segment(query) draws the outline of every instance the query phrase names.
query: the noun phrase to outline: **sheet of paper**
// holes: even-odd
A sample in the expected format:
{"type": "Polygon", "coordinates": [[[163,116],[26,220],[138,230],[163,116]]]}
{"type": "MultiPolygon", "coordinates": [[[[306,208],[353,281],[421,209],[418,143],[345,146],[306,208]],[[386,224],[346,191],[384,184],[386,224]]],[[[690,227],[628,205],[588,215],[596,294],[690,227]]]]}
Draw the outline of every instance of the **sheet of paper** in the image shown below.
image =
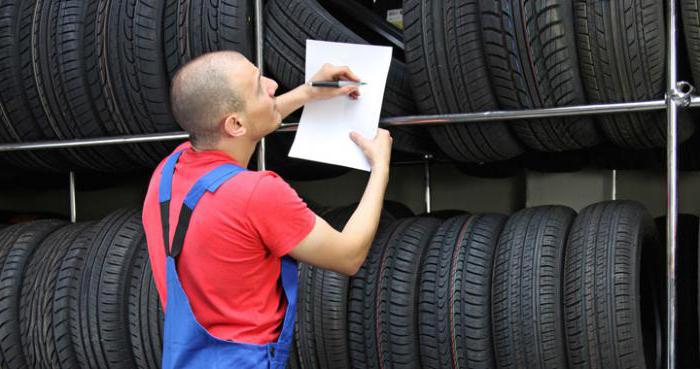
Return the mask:
{"type": "Polygon", "coordinates": [[[360,99],[352,100],[346,96],[341,96],[327,100],[311,102],[305,105],[297,132],[289,156],[304,159],[349,167],[369,171],[370,167],[369,162],[360,149],[349,138],[350,131],[355,131],[368,138],[372,138],[376,135],[385,87],[392,56],[392,49],[388,47],[306,40],[306,82],[326,63],[348,66],[366,84],[360,87],[360,99]]]}

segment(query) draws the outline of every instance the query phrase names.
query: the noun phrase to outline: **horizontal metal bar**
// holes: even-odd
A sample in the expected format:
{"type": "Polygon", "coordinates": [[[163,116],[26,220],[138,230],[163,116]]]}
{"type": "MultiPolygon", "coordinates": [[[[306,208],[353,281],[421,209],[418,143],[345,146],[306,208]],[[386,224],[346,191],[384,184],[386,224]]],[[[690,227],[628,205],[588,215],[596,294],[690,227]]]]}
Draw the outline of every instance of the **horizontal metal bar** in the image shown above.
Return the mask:
{"type": "MultiPolygon", "coordinates": [[[[408,116],[384,118],[380,120],[380,125],[384,127],[414,125],[429,125],[452,124],[470,122],[484,122],[536,118],[602,114],[662,110],[666,109],[666,100],[654,100],[653,101],[587,105],[525,110],[499,111],[455,114],[408,116]]],[[[189,137],[186,132],[173,132],[154,134],[118,136],[110,137],[22,143],[10,143],[0,144],[0,152],[8,151],[65,148],[106,145],[142,143],[175,140],[183,140],[189,137]]],[[[298,123],[283,123],[277,132],[287,132],[296,131],[298,123]]],[[[700,96],[693,96],[690,100],[690,107],[700,107],[700,96]]]]}
{"type": "Polygon", "coordinates": [[[7,151],[33,150],[44,149],[71,148],[89,146],[98,146],[120,144],[128,144],[180,140],[187,139],[190,135],[186,132],[175,132],[171,133],[162,133],[156,134],[134,135],[119,136],[84,139],[60,140],[39,142],[17,143],[8,143],[0,144],[0,152],[7,151]]]}
{"type": "Polygon", "coordinates": [[[690,107],[700,107],[700,96],[692,96],[690,99],[690,107]]]}
{"type": "MultiPolygon", "coordinates": [[[[586,105],[524,110],[498,111],[452,114],[426,115],[394,117],[380,119],[380,126],[384,127],[414,125],[429,125],[452,124],[470,122],[483,122],[511,120],[533,118],[574,116],[579,115],[590,115],[644,111],[664,110],[666,106],[665,100],[651,100],[653,101],[586,105]]],[[[297,123],[283,123],[278,131],[283,132],[296,131],[297,123]]],[[[698,106],[700,106],[700,97],[696,97],[698,106]]]]}
{"type": "Polygon", "coordinates": [[[470,122],[482,122],[537,118],[544,118],[574,116],[579,115],[589,115],[643,111],[662,110],[666,108],[666,104],[665,100],[653,100],[653,101],[587,105],[523,110],[482,112],[457,114],[412,116],[384,118],[379,123],[386,126],[409,125],[427,125],[446,124],[470,122]]]}

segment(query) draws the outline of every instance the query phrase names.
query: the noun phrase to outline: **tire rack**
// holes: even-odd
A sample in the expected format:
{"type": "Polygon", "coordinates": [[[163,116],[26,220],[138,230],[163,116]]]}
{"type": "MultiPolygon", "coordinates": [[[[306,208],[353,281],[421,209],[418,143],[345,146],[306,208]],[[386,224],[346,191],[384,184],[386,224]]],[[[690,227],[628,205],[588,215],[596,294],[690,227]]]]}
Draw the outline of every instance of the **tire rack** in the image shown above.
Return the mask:
{"type": "MultiPolygon", "coordinates": [[[[667,30],[667,87],[665,99],[648,101],[572,106],[524,110],[500,111],[438,115],[421,115],[383,118],[379,123],[383,127],[397,126],[454,124],[473,122],[486,122],[547,117],[562,117],[578,115],[598,115],[602,114],[666,110],[667,114],[667,235],[666,239],[667,271],[667,316],[666,369],[675,369],[676,295],[676,237],[678,204],[677,198],[677,113],[679,108],[700,108],[700,96],[693,96],[694,87],[685,81],[677,81],[677,11],[676,0],[666,0],[667,8],[666,22],[667,30]]],[[[42,149],[50,149],[180,140],[189,138],[186,132],[117,136],[98,138],[20,143],[0,143],[0,152],[42,149]]],[[[258,68],[263,69],[263,49],[262,0],[255,0],[255,23],[256,59],[258,68]]],[[[425,188],[426,210],[430,212],[430,165],[431,155],[426,154],[424,163],[425,167],[425,188]]],[[[71,222],[75,222],[76,217],[74,173],[70,172],[69,181],[71,222]]],[[[265,140],[263,139],[258,148],[258,168],[265,170],[265,140]]],[[[298,123],[283,123],[278,131],[296,131],[298,123]]]]}

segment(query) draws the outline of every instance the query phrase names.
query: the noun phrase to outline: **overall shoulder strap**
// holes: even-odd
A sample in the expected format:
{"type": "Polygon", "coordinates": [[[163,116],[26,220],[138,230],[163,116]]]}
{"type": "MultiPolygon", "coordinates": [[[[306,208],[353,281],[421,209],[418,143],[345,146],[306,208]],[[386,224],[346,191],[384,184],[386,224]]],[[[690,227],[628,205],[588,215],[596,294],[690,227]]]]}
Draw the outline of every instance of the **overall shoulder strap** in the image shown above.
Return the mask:
{"type": "Polygon", "coordinates": [[[231,178],[246,170],[232,164],[224,164],[212,170],[204,175],[195,183],[187,194],[182,204],[177,225],[176,226],[171,249],[166,251],[169,256],[177,257],[180,253],[182,249],[193,211],[201,198],[205,192],[209,192],[213,193],[224,183],[231,178]]]}
{"type": "Polygon", "coordinates": [[[182,204],[178,221],[175,228],[175,234],[173,240],[172,247],[170,246],[169,227],[170,202],[172,195],[172,183],[176,165],[183,151],[178,151],[170,156],[166,161],[163,167],[159,187],[159,198],[162,228],[164,245],[167,256],[177,257],[181,252],[193,210],[205,192],[209,192],[213,193],[226,181],[241,172],[246,170],[233,164],[223,164],[211,170],[198,179],[188,192],[182,204]]]}

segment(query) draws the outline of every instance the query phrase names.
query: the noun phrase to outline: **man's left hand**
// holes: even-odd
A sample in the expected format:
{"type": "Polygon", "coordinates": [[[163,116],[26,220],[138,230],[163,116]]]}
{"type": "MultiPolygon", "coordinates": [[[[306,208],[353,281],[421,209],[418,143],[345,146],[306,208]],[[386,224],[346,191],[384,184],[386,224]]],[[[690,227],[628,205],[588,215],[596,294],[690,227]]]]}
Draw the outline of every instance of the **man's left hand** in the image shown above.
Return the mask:
{"type": "MultiPolygon", "coordinates": [[[[323,100],[332,98],[337,96],[346,95],[352,99],[356,99],[360,96],[359,87],[357,86],[348,86],[339,88],[329,87],[313,87],[308,83],[304,85],[304,86],[311,100],[323,100]]],[[[311,81],[336,81],[345,80],[349,81],[360,82],[360,79],[346,66],[335,66],[327,63],[323,65],[321,69],[311,78],[311,81]]]]}

